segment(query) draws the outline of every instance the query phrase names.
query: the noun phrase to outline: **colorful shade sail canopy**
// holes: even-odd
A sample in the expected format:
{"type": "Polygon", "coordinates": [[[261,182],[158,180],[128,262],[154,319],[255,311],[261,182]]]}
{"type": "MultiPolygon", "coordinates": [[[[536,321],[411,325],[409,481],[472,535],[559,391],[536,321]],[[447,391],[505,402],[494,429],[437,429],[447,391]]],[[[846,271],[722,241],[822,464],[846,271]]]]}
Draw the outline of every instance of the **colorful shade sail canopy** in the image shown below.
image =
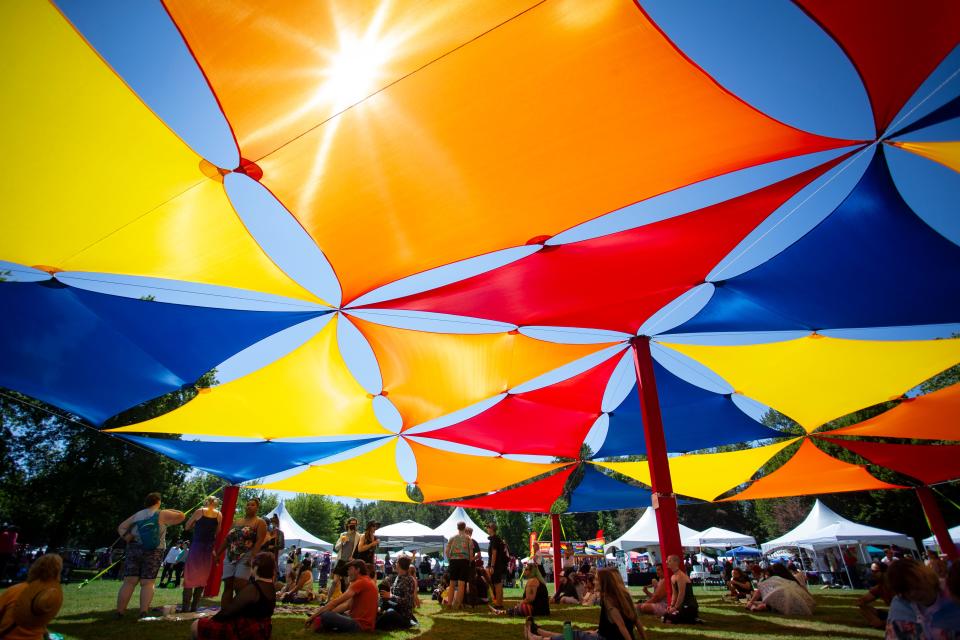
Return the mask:
{"type": "Polygon", "coordinates": [[[424,438],[440,439],[504,453],[559,456],[573,458],[579,457],[583,441],[599,416],[604,392],[620,357],[619,353],[597,366],[566,380],[533,391],[509,395],[486,411],[451,426],[417,434],[424,438]]]}
{"type": "Polygon", "coordinates": [[[312,493],[401,502],[412,502],[407,493],[407,484],[399,472],[396,461],[397,449],[397,438],[386,438],[380,446],[350,458],[326,464],[311,465],[303,471],[282,479],[252,486],[269,490],[302,493],[312,493]]]}
{"type": "Polygon", "coordinates": [[[463,500],[442,502],[448,505],[479,509],[487,509],[539,513],[549,513],[552,506],[562,494],[566,481],[577,465],[571,464],[556,473],[545,478],[514,488],[502,490],[492,494],[463,500]]]}
{"type": "Polygon", "coordinates": [[[650,490],[637,487],[619,481],[596,469],[591,465],[585,463],[583,479],[571,493],[567,511],[571,513],[632,508],[650,504],[652,495],[650,490]]]}
{"type": "Polygon", "coordinates": [[[853,491],[906,488],[905,487],[884,482],[874,477],[863,467],[838,460],[821,451],[808,439],[804,439],[798,451],[783,465],[768,475],[761,477],[743,491],[725,500],[743,500],[802,495],[811,495],[853,491]]]}
{"type": "MultiPolygon", "coordinates": [[[[750,480],[754,473],[765,465],[772,457],[791,444],[797,441],[793,438],[769,445],[740,450],[716,453],[683,455],[669,458],[669,463],[674,493],[708,501],[712,500],[729,490],[750,480]]],[[[632,478],[647,485],[651,483],[649,466],[645,460],[640,462],[598,462],[594,463],[632,478]]]]}
{"type": "Polygon", "coordinates": [[[261,312],[229,310],[152,302],[93,292],[68,286],[54,279],[38,282],[0,282],[0,308],[17,312],[5,314],[0,345],[0,385],[30,395],[98,424],[126,409],[191,384],[232,355],[278,331],[319,316],[327,312],[261,312]]]}
{"type": "Polygon", "coordinates": [[[705,365],[726,379],[739,391],[785,414],[802,425],[809,432],[831,420],[868,406],[899,397],[914,386],[960,361],[960,339],[916,341],[883,341],[838,339],[814,334],[801,338],[778,342],[730,346],[660,343],[705,365]]]}
{"type": "Polygon", "coordinates": [[[402,415],[404,429],[466,407],[509,390],[519,384],[609,346],[605,344],[571,345],[541,341],[515,332],[467,335],[434,333],[389,327],[352,317],[351,319],[370,344],[378,361],[383,379],[383,389],[402,415]]]}
{"type": "Polygon", "coordinates": [[[391,434],[376,419],[371,399],[349,372],[337,346],[337,317],[333,316],[315,336],[285,356],[247,375],[207,390],[177,409],[154,419],[110,431],[123,432],[194,434],[272,439],[279,438],[391,434]]]}
{"type": "Polygon", "coordinates": [[[849,440],[819,436],[822,439],[843,447],[876,464],[893,470],[921,481],[926,484],[932,484],[954,480],[960,478],[960,445],[891,444],[849,440]]]}
{"type": "Polygon", "coordinates": [[[643,322],[663,306],[691,288],[702,283],[711,269],[763,220],[806,185],[843,160],[844,156],[772,185],[692,213],[589,240],[554,246],[544,246],[540,251],[507,266],[430,291],[400,299],[377,303],[370,307],[438,312],[484,318],[522,325],[547,325],[593,327],[635,334],[643,322]]]}
{"type": "Polygon", "coordinates": [[[850,58],[860,75],[870,98],[878,135],[883,132],[920,85],[942,60],[960,41],[960,6],[950,0],[931,0],[913,5],[907,10],[896,0],[849,0],[841,3],[828,0],[795,0],[798,4],[833,37],[850,58]]]}
{"type": "Polygon", "coordinates": [[[952,119],[960,118],[960,95],[920,118],[899,130],[892,136],[897,137],[916,132],[952,119]]]}
{"type": "MultiPolygon", "coordinates": [[[[751,418],[735,405],[731,395],[711,392],[690,383],[674,375],[658,363],[654,361],[654,373],[657,385],[667,450],[671,452],[681,452],[734,443],[781,437],[783,433],[769,428],[751,418]]],[[[594,457],[600,458],[614,456],[643,454],[647,452],[639,397],[634,384],[622,403],[610,413],[606,439],[594,457]]]]}
{"type": "Polygon", "coordinates": [[[960,172],[960,142],[908,142],[898,141],[890,143],[896,146],[939,163],[955,171],[960,172]]]}
{"type": "Polygon", "coordinates": [[[221,185],[203,175],[199,158],[134,95],[50,2],[37,2],[4,8],[5,35],[0,49],[6,59],[18,61],[5,72],[4,83],[12,99],[4,100],[0,113],[4,122],[39,123],[43,125],[8,127],[4,150],[13,159],[5,171],[6,209],[17,213],[0,219],[0,258],[25,265],[170,278],[254,290],[315,301],[319,300],[288,278],[262,252],[237,217],[221,185]]]}
{"type": "Polygon", "coordinates": [[[825,435],[873,436],[878,437],[942,440],[960,440],[960,384],[955,384],[943,389],[924,395],[903,399],[898,406],[872,418],[854,425],[829,431],[825,435]]]}
{"type": "Polygon", "coordinates": [[[341,440],[310,442],[214,442],[122,435],[120,437],[189,465],[216,475],[232,483],[238,483],[261,478],[335,455],[369,442],[369,440],[341,440]]]}
{"type": "MultiPolygon", "coordinates": [[[[451,24],[450,37],[428,36],[422,49],[383,73],[399,78],[405,69],[417,70],[394,84],[383,82],[333,108],[322,104],[324,73],[338,73],[336,55],[350,56],[349,47],[329,27],[335,23],[302,2],[274,12],[257,5],[258,20],[221,19],[208,3],[181,3],[172,13],[189,24],[186,37],[218,96],[223,91],[226,118],[239,124],[241,154],[259,161],[265,185],[286,203],[335,266],[346,302],[369,290],[420,271],[556,233],[585,220],[687,184],[755,164],[846,144],[791,129],[755,110],[721,88],[680,53],[633,3],[602,0],[585,5],[543,3],[532,7],[500,2],[457,3],[441,24],[451,24]],[[281,77],[288,97],[275,102],[258,78],[281,77]],[[279,123],[281,132],[265,145],[246,142],[279,123]],[[259,64],[252,68],[245,54],[257,42],[259,64]],[[578,100],[568,100],[570,86],[578,86],[578,100]],[[450,211],[456,211],[457,224],[447,224],[450,211]],[[678,154],[675,150],[696,148],[696,154],[678,154]]],[[[366,47],[410,51],[395,39],[418,36],[420,25],[401,26],[407,3],[400,3],[394,15],[360,17],[345,31],[367,39],[366,47]]],[[[337,2],[331,11],[334,15],[350,2],[337,2]]]]}
{"type": "Polygon", "coordinates": [[[948,323],[960,318],[960,279],[941,276],[960,271],[960,248],[933,230],[914,213],[898,193],[880,147],[856,187],[833,213],[790,247],[754,269],[730,279],[714,283],[716,288],[710,302],[692,319],[666,333],[803,329],[814,330],[836,328],[948,323]]]}

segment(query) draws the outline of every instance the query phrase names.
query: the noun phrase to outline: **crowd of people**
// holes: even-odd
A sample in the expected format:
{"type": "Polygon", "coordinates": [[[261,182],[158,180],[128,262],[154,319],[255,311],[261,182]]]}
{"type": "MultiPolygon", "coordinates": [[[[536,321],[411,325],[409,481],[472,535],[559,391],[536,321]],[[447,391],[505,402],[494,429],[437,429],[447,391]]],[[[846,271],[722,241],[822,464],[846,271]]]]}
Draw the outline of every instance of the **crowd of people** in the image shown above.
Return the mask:
{"type": "MultiPolygon", "coordinates": [[[[119,524],[118,532],[126,544],[115,615],[122,618],[138,585],[140,616],[149,616],[158,574],[162,585],[182,586],[181,614],[196,612],[212,573],[221,561],[222,589],[218,612],[198,617],[191,625],[192,638],[269,640],[277,603],[317,607],[308,612],[305,628],[317,633],[408,629],[417,625],[421,574],[427,580],[443,573],[433,595],[445,609],[484,605],[495,614],[525,618],[523,637],[533,640],[573,637],[582,640],[623,640],[646,637],[641,616],[652,615],[669,624],[696,624],[701,614],[686,558],[674,555],[667,557],[668,580],[661,565],[639,601],[633,602],[617,567],[575,566],[572,556],[559,559],[564,571],[552,596],[541,558],[533,557],[522,567],[522,595],[512,607],[504,604],[503,587],[518,566],[493,522],[487,525],[488,551],[485,559],[469,525],[461,521],[443,551],[448,564],[412,554],[383,559],[383,580],[377,583],[378,521],[370,520],[361,532],[356,518],[349,518],[330,555],[307,556],[295,547],[282,557],[286,544],[277,518],[260,518],[260,500],[247,500],[243,513],[222,536],[223,519],[217,498],[211,496],[193,514],[162,508],[159,493],[147,495],[144,507],[119,524]],[[596,630],[548,630],[536,621],[551,615],[551,605],[600,606],[596,630]],[[182,523],[190,538],[166,547],[166,528],[182,523]]],[[[866,592],[856,603],[868,625],[883,629],[890,640],[960,638],[960,563],[948,564],[932,553],[925,564],[889,551],[871,566],[866,592]]],[[[62,605],[63,559],[57,554],[45,554],[34,559],[25,580],[0,593],[0,637],[21,640],[40,640],[62,605]]],[[[753,611],[805,617],[813,614],[817,603],[808,590],[805,572],[792,563],[765,562],[723,567],[728,598],[753,611]]]]}

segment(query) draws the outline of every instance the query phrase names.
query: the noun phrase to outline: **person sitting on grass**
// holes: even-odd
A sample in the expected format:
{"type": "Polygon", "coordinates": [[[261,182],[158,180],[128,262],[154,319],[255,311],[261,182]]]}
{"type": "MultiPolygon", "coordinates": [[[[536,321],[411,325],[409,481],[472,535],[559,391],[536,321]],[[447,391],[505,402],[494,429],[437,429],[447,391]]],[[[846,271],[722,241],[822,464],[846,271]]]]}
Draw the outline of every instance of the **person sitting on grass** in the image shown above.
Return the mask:
{"type": "Polygon", "coordinates": [[[886,579],[887,565],[875,561],[871,566],[872,579],[875,583],[868,592],[857,600],[857,605],[860,612],[871,627],[879,629],[885,629],[888,609],[876,609],[872,603],[882,599],[889,608],[895,594],[890,589],[886,579]]]}
{"type": "Polygon", "coordinates": [[[416,579],[412,576],[411,557],[401,556],[396,563],[396,572],[388,593],[380,595],[385,595],[383,608],[376,622],[376,629],[381,630],[394,630],[409,629],[416,621],[414,614],[414,609],[417,604],[417,586],[416,579]]]}
{"type": "Polygon", "coordinates": [[[272,632],[272,619],[276,602],[276,592],[274,587],[276,564],[275,556],[268,552],[259,552],[253,559],[252,581],[248,582],[230,602],[212,617],[198,619],[191,626],[192,639],[197,640],[270,640],[272,632]]]}
{"type": "Polygon", "coordinates": [[[749,597],[753,591],[753,586],[749,577],[738,567],[732,568],[731,578],[727,584],[729,591],[728,595],[736,600],[749,597]]]}
{"type": "Polygon", "coordinates": [[[751,598],[745,606],[749,611],[761,611],[770,610],[787,615],[812,615],[816,605],[815,601],[806,588],[800,585],[784,565],[774,562],[768,569],[770,576],[759,583],[751,598]]]}
{"type": "Polygon", "coordinates": [[[289,581],[278,596],[284,603],[306,603],[315,600],[316,596],[313,587],[312,562],[310,558],[306,558],[301,563],[295,579],[291,585],[289,581]]]}
{"type": "Polygon", "coordinates": [[[537,616],[550,616],[550,600],[545,580],[537,565],[528,562],[524,567],[523,576],[526,581],[524,589],[524,596],[520,603],[504,612],[495,610],[496,614],[522,617],[537,616]]]}
{"type": "MultiPolygon", "coordinates": [[[[600,570],[597,575],[600,609],[598,628],[594,631],[575,630],[573,637],[577,640],[634,640],[633,628],[637,629],[639,639],[645,640],[646,634],[633,605],[630,595],[623,583],[618,570],[612,567],[600,570]]],[[[524,639],[529,640],[563,640],[563,633],[552,633],[538,627],[532,616],[527,618],[524,630],[524,639]]]]}
{"type": "Polygon", "coordinates": [[[667,607],[667,583],[663,577],[663,568],[661,564],[656,565],[656,573],[657,577],[652,584],[654,587],[652,593],[647,586],[643,587],[644,594],[648,595],[647,599],[637,605],[638,612],[661,617],[666,613],[667,607]]]}
{"type": "Polygon", "coordinates": [[[60,583],[63,562],[61,556],[54,554],[45,554],[39,558],[30,566],[26,580],[7,589],[0,596],[0,637],[12,640],[41,640],[47,637],[47,626],[59,612],[63,601],[63,594],[60,583]]]}
{"type": "Polygon", "coordinates": [[[563,571],[558,588],[552,599],[553,603],[558,604],[580,604],[580,598],[577,591],[575,579],[577,572],[575,567],[570,566],[563,571]]]}
{"type": "Polygon", "coordinates": [[[960,605],[943,587],[935,572],[912,558],[903,558],[888,565],[887,578],[891,590],[896,594],[891,604],[886,623],[886,638],[893,640],[951,640],[960,637],[960,605]]]}
{"type": "Polygon", "coordinates": [[[698,603],[694,595],[692,581],[684,570],[684,566],[679,556],[673,554],[667,558],[668,569],[672,572],[671,581],[673,599],[662,618],[664,622],[673,624],[694,623],[698,621],[698,603]]]}
{"type": "Polygon", "coordinates": [[[347,564],[347,573],[349,580],[349,587],[343,594],[321,607],[308,618],[304,625],[318,633],[327,631],[344,632],[373,631],[375,627],[378,608],[378,587],[368,575],[368,565],[361,560],[353,560],[347,564]]]}

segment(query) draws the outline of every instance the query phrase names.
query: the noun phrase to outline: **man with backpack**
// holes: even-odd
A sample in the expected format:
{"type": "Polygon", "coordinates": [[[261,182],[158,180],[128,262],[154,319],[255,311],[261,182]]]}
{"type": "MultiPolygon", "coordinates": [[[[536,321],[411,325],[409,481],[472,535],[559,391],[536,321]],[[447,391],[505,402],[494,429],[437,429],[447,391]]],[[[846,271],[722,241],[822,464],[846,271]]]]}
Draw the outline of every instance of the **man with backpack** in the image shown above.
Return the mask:
{"type": "Polygon", "coordinates": [[[181,523],[186,518],[182,511],[160,509],[161,495],[155,492],[147,495],[145,501],[145,508],[132,515],[118,526],[118,532],[128,544],[124,561],[123,580],[118,594],[116,616],[122,618],[138,582],[140,583],[140,617],[148,614],[154,592],[157,575],[163,561],[166,549],[165,536],[167,527],[181,523]]]}

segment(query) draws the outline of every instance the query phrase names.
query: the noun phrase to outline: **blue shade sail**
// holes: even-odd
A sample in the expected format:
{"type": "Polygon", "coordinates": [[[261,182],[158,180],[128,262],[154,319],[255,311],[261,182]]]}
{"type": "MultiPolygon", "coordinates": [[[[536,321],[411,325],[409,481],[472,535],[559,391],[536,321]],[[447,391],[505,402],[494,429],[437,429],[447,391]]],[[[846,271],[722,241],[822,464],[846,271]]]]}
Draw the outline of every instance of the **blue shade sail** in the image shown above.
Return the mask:
{"type": "Polygon", "coordinates": [[[960,95],[918,120],[887,137],[892,138],[898,137],[945,122],[956,118],[960,118],[960,95]]]}
{"type": "MultiPolygon", "coordinates": [[[[667,448],[668,452],[684,452],[722,445],[784,436],[781,432],[769,428],[754,420],[735,405],[730,394],[717,394],[689,383],[671,373],[655,361],[654,370],[667,448]]],[[[615,456],[647,454],[639,397],[634,383],[631,391],[617,408],[609,414],[609,423],[606,439],[594,458],[615,456]]]]}
{"type": "Polygon", "coordinates": [[[124,410],[194,382],[226,359],[269,335],[328,312],[262,312],[214,309],[140,300],[92,292],[67,286],[55,280],[28,283],[10,282],[0,283],[0,309],[4,309],[4,322],[0,337],[0,386],[19,391],[99,424],[124,410]]]}
{"type": "Polygon", "coordinates": [[[321,442],[278,442],[274,441],[242,442],[188,441],[184,440],[123,435],[119,437],[167,456],[173,459],[220,477],[234,484],[253,479],[262,478],[325,458],[371,442],[372,438],[321,442]]]}
{"type": "Polygon", "coordinates": [[[651,505],[651,490],[635,487],[619,481],[597,470],[591,465],[584,465],[585,473],[581,482],[571,493],[567,512],[571,513],[646,507],[651,505]]]}
{"type": "Polygon", "coordinates": [[[881,145],[856,187],[832,214],[787,249],[752,270],[716,285],[716,290],[707,305],[689,321],[665,333],[854,328],[953,323],[960,321],[960,248],[933,230],[910,209],[893,183],[881,145]]]}

